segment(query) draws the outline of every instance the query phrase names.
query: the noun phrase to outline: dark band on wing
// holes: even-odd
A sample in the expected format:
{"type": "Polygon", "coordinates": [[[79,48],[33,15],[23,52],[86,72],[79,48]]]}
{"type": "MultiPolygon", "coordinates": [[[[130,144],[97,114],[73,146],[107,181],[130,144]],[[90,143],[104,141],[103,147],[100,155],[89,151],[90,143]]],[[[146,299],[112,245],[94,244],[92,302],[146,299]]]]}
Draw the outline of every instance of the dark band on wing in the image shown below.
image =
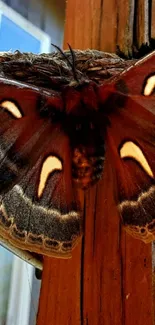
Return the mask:
{"type": "Polygon", "coordinates": [[[45,207],[35,204],[28,198],[24,196],[22,189],[18,186],[14,186],[14,188],[4,196],[0,209],[0,226],[2,235],[10,238],[11,242],[18,246],[31,250],[37,252],[51,256],[58,256],[67,257],[71,255],[71,251],[81,234],[81,216],[79,212],[73,211],[66,213],[61,212],[55,209],[48,209],[45,207]],[[24,214],[24,219],[20,216],[24,214]]]}
{"type": "Polygon", "coordinates": [[[141,193],[135,201],[130,200],[126,200],[119,204],[118,208],[122,217],[123,221],[126,231],[135,237],[144,241],[144,242],[148,242],[152,241],[155,237],[155,185],[151,185],[147,191],[141,193]]]}

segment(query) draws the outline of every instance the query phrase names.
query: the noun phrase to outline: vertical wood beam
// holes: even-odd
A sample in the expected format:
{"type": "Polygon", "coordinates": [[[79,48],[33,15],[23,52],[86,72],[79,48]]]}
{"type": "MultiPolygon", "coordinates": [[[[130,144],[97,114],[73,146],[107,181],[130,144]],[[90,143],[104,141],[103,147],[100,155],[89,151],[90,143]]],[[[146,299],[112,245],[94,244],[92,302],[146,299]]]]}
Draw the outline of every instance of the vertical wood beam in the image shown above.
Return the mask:
{"type": "MultiPolygon", "coordinates": [[[[152,266],[151,245],[147,245],[125,234],[121,226],[119,217],[115,212],[114,205],[112,175],[113,174],[109,161],[109,175],[103,175],[106,180],[106,187],[103,180],[87,192],[86,196],[85,215],[85,225],[83,241],[73,252],[73,257],[69,260],[62,260],[45,258],[43,277],[37,325],[108,325],[112,324],[117,325],[129,325],[133,324],[140,325],[144,324],[153,325],[152,312],[152,266]],[[110,198],[110,209],[106,197],[110,198]]],[[[74,48],[94,48],[109,51],[115,51],[117,45],[128,54],[131,50],[133,34],[132,16],[134,11],[132,7],[133,1],[112,1],[87,0],[83,1],[79,0],[68,0],[67,3],[64,45],[65,49],[68,43],[74,48]],[[120,10],[119,3],[122,9],[120,10]]]]}

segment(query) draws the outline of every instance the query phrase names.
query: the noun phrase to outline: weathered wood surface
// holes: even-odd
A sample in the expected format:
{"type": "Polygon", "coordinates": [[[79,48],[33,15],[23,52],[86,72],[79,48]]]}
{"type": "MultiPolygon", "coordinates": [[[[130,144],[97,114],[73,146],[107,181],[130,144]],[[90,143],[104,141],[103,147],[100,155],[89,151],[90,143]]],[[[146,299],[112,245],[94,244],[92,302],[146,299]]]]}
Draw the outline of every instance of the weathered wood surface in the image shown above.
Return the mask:
{"type": "Polygon", "coordinates": [[[155,1],[152,1],[152,5],[151,18],[151,38],[155,39],[155,1]]]}
{"type": "MultiPolygon", "coordinates": [[[[102,180],[98,185],[94,186],[86,195],[85,210],[85,223],[84,236],[82,242],[73,252],[73,256],[71,260],[45,259],[37,325],[129,325],[133,324],[140,325],[153,325],[152,272],[152,247],[134,239],[125,233],[121,226],[120,219],[113,211],[114,203],[112,197],[110,202],[111,207],[107,209],[107,201],[102,198],[111,197],[109,193],[113,190],[111,182],[106,189],[102,180]]],[[[134,10],[132,6],[135,5],[134,1],[106,1],[102,2],[97,0],[86,1],[76,0],[68,0],[67,4],[64,46],[67,49],[67,42],[74,48],[94,48],[111,52],[116,50],[116,45],[119,45],[120,49],[126,53],[132,53],[134,10]]],[[[140,16],[145,18],[139,0],[140,16]]],[[[138,34],[144,35],[143,31],[138,34]]]]}
{"type": "Polygon", "coordinates": [[[149,26],[150,22],[149,11],[149,1],[147,0],[139,0],[135,3],[136,9],[136,26],[136,42],[138,46],[142,46],[140,45],[143,44],[149,43],[149,26]]]}

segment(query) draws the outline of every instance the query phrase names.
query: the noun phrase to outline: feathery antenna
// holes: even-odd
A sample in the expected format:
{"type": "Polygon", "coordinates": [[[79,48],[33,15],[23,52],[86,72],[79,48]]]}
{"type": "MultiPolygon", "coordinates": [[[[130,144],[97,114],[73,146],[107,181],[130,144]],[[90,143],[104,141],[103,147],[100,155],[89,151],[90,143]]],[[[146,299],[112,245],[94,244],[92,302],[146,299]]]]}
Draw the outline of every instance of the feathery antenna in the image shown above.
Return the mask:
{"type": "Polygon", "coordinates": [[[72,62],[69,60],[67,56],[64,52],[59,46],[52,44],[50,44],[54,47],[59,51],[66,60],[71,68],[72,70],[73,75],[74,79],[78,82],[77,74],[75,66],[75,59],[76,61],[75,53],[69,44],[68,45],[69,49],[71,54],[72,62]]]}

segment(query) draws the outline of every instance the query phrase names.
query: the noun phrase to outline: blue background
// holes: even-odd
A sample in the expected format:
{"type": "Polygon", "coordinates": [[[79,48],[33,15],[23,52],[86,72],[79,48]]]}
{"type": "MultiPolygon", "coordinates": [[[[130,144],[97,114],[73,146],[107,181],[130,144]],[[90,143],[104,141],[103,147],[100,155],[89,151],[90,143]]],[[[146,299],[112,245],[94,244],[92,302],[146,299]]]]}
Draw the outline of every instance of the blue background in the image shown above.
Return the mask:
{"type": "Polygon", "coordinates": [[[29,33],[27,32],[8,18],[6,16],[2,15],[1,19],[0,34],[0,51],[13,51],[18,50],[22,52],[29,52],[38,53],[40,52],[41,42],[36,38],[29,33]]]}

